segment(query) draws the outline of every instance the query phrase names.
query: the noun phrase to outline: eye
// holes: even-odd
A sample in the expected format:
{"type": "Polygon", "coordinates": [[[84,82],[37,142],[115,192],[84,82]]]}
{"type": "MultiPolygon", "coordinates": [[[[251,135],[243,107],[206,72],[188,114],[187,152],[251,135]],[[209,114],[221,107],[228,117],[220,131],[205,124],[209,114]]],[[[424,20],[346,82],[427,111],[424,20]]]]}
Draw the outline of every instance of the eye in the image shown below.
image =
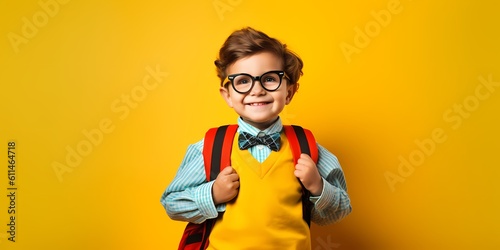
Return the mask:
{"type": "Polygon", "coordinates": [[[244,77],[239,77],[236,79],[235,80],[235,84],[242,85],[248,84],[251,83],[251,80],[247,77],[242,76],[244,77]]]}
{"type": "Polygon", "coordinates": [[[274,83],[279,82],[279,76],[277,74],[273,73],[267,73],[269,74],[265,74],[262,78],[263,82],[266,83],[274,83]]]}
{"type": "Polygon", "coordinates": [[[276,79],[275,78],[270,76],[266,76],[265,80],[263,81],[268,82],[274,82],[278,80],[276,79]]]}

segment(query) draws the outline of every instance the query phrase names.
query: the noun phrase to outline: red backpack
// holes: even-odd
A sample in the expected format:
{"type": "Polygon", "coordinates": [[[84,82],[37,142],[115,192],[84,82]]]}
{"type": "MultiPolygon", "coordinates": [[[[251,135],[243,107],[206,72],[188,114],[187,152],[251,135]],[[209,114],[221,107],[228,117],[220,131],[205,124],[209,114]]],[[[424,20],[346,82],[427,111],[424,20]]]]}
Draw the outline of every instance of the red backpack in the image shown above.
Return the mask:
{"type": "MultiPolygon", "coordinates": [[[[230,165],[230,159],[232,146],[234,138],[238,125],[226,125],[208,130],[205,136],[203,152],[204,162],[207,181],[211,181],[215,180],[221,170],[230,165]]],[[[318,155],[318,151],[314,137],[310,131],[299,126],[293,125],[284,125],[284,130],[291,148],[295,164],[300,157],[301,152],[307,154],[317,163],[318,155]]],[[[185,230],[178,248],[178,250],[205,250],[208,246],[208,238],[217,218],[209,219],[200,224],[190,223],[186,226],[185,230]]],[[[303,219],[310,225],[311,206],[311,202],[309,201],[310,193],[305,189],[301,182],[302,188],[303,219]]]]}

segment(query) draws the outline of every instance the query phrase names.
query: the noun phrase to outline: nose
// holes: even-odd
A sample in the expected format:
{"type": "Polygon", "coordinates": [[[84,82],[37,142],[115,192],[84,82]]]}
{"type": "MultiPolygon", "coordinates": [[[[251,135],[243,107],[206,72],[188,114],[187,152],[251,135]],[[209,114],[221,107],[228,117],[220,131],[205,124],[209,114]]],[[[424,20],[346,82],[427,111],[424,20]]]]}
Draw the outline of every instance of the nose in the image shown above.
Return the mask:
{"type": "Polygon", "coordinates": [[[250,95],[265,95],[266,91],[262,86],[261,80],[260,79],[258,80],[254,80],[254,83],[251,90],[250,91],[250,95]]]}

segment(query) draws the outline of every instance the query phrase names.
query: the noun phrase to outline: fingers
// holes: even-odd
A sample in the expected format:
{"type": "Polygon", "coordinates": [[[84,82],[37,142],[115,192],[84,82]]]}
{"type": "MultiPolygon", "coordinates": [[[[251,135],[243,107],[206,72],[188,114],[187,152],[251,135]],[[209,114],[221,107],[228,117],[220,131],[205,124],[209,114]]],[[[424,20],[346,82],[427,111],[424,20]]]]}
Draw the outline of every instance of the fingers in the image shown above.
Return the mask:
{"type": "Polygon", "coordinates": [[[311,158],[311,157],[306,154],[301,154],[300,158],[297,160],[297,164],[295,165],[295,169],[294,174],[304,185],[310,192],[312,188],[316,191],[315,185],[316,186],[318,186],[314,183],[318,183],[322,181],[315,163],[314,162],[311,158]]]}
{"type": "Polygon", "coordinates": [[[239,177],[236,171],[231,166],[227,166],[229,167],[224,168],[219,174],[220,177],[226,179],[226,177],[228,181],[233,181],[233,182],[238,180],[239,178],[239,177]]]}
{"type": "Polygon", "coordinates": [[[234,189],[239,187],[239,176],[234,169],[230,166],[224,168],[219,174],[217,178],[221,184],[224,183],[228,186],[226,187],[229,189],[234,189]]]}
{"type": "Polygon", "coordinates": [[[233,173],[237,173],[236,172],[231,166],[229,166],[225,167],[221,172],[220,170],[220,174],[224,175],[228,175],[233,173]]]}
{"type": "Polygon", "coordinates": [[[228,166],[221,171],[217,177],[212,187],[213,196],[214,204],[218,204],[226,202],[232,200],[238,193],[240,184],[238,175],[232,167],[228,166]]]}
{"type": "Polygon", "coordinates": [[[302,153],[300,156],[299,160],[302,159],[308,159],[312,161],[312,158],[307,154],[302,153]]]}
{"type": "Polygon", "coordinates": [[[297,165],[296,163],[295,169],[301,171],[306,170],[310,168],[315,168],[315,164],[311,157],[309,155],[305,154],[301,154],[300,158],[297,161],[297,165]]]}
{"type": "Polygon", "coordinates": [[[294,169],[294,173],[295,177],[299,178],[300,181],[303,181],[303,175],[301,171],[296,169],[295,171],[294,169]]]}
{"type": "Polygon", "coordinates": [[[234,189],[239,189],[240,185],[240,184],[239,180],[237,180],[233,182],[234,187],[233,185],[234,189]]]}
{"type": "Polygon", "coordinates": [[[306,154],[301,154],[299,159],[297,161],[297,165],[313,165],[314,163],[314,162],[310,156],[306,154]]]}

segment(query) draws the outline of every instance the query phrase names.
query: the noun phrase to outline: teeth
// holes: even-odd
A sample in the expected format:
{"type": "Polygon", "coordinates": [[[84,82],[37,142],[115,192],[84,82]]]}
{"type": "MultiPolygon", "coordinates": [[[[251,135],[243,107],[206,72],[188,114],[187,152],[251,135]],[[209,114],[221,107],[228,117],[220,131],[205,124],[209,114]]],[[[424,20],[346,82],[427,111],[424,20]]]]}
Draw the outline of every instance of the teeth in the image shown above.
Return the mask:
{"type": "Polygon", "coordinates": [[[254,106],[259,106],[267,104],[265,103],[252,103],[249,105],[254,106]]]}

